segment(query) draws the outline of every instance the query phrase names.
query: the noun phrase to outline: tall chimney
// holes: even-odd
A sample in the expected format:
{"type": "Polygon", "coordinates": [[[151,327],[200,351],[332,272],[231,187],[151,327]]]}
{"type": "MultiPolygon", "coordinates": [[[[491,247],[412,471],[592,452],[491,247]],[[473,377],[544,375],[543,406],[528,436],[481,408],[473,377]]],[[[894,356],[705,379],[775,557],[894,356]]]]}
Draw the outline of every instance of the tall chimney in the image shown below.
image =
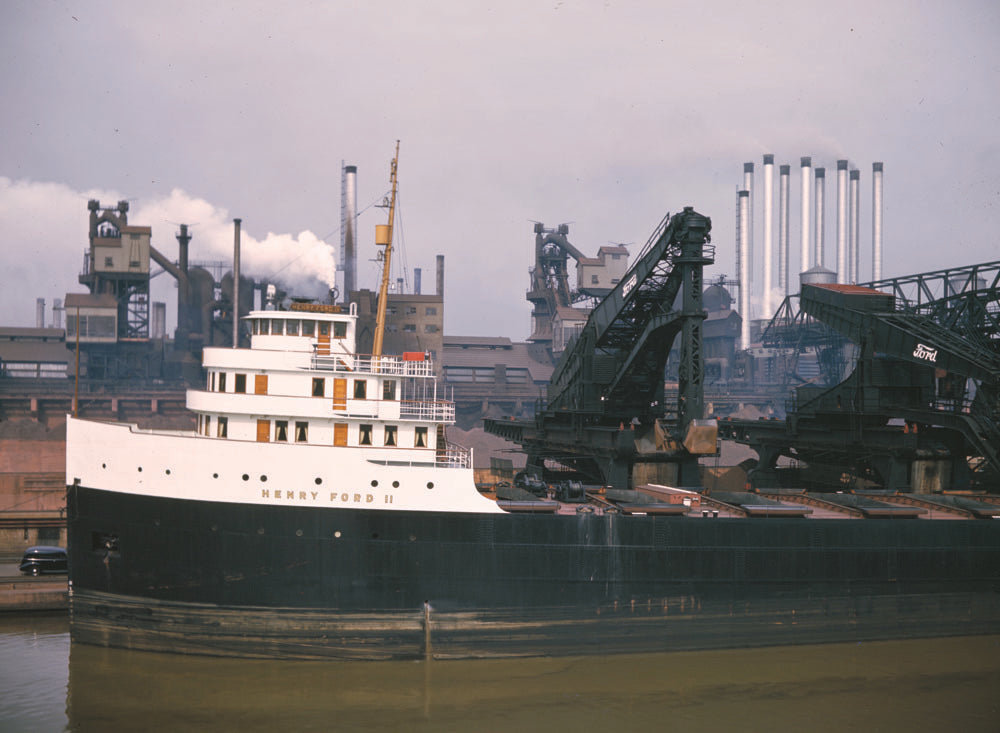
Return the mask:
{"type": "Polygon", "coordinates": [[[883,162],[873,162],[873,181],[872,218],[873,262],[872,279],[877,281],[882,279],[883,246],[883,162]]]}
{"type": "Polygon", "coordinates": [[[188,273],[189,248],[189,244],[191,237],[188,232],[188,224],[180,224],[180,230],[176,237],[179,244],[179,249],[178,266],[184,273],[188,273]]]}
{"type": "Polygon", "coordinates": [[[152,316],[151,335],[154,340],[163,340],[165,337],[166,327],[165,329],[166,317],[166,302],[153,302],[152,316]]]}
{"type": "Polygon", "coordinates": [[[810,213],[812,202],[810,193],[811,175],[811,157],[806,156],[800,158],[801,170],[801,207],[800,256],[800,272],[806,272],[810,267],[810,256],[811,252],[810,239],[811,228],[810,221],[810,213]]]}
{"type": "Polygon", "coordinates": [[[419,295],[421,294],[421,284],[422,268],[414,268],[414,294],[419,295]]]}
{"type": "Polygon", "coordinates": [[[53,328],[63,329],[62,315],[64,310],[63,301],[59,298],[55,298],[53,306],[52,323],[53,328]]]}
{"type": "Polygon", "coordinates": [[[399,294],[403,294],[404,290],[404,280],[402,277],[398,277],[396,284],[396,292],[399,294]]]}
{"type": "Polygon", "coordinates": [[[856,169],[849,172],[849,283],[856,284],[859,278],[859,265],[860,201],[860,172],[856,169]]]}
{"type": "Polygon", "coordinates": [[[436,294],[443,298],[444,294],[444,255],[437,255],[436,260],[436,265],[437,269],[436,274],[436,294]]]}
{"type": "Polygon", "coordinates": [[[344,166],[342,200],[342,223],[341,227],[342,235],[341,260],[344,273],[344,284],[343,303],[349,303],[351,292],[357,289],[357,249],[356,236],[357,202],[356,181],[357,167],[353,165],[344,166]]]}
{"type": "Polygon", "coordinates": [[[786,164],[779,167],[779,222],[778,245],[778,285],[784,297],[790,295],[789,286],[789,225],[790,165],[786,164]]]}
{"type": "Polygon", "coordinates": [[[744,184],[743,188],[748,192],[748,238],[746,250],[747,264],[749,276],[747,282],[750,283],[754,270],[754,223],[753,219],[754,205],[754,165],[751,161],[744,164],[744,184]]]}
{"type": "Polygon", "coordinates": [[[814,265],[825,266],[825,255],[824,251],[825,239],[825,168],[818,166],[815,170],[815,222],[814,265]]]}
{"type": "Polygon", "coordinates": [[[763,158],[764,168],[764,223],[763,236],[764,240],[763,265],[763,287],[764,291],[763,310],[764,317],[770,318],[773,313],[774,305],[772,301],[773,249],[773,188],[774,158],[773,154],[765,154],[763,158]]]}
{"type": "Polygon", "coordinates": [[[739,212],[739,251],[740,255],[739,278],[740,315],[741,319],[740,350],[746,350],[750,344],[750,290],[749,286],[750,276],[749,258],[747,252],[749,248],[750,209],[749,202],[750,192],[742,189],[738,192],[739,212]]]}
{"type": "Polygon", "coordinates": [[[847,200],[848,160],[837,160],[837,283],[849,283],[847,241],[847,200]]]}
{"type": "Polygon", "coordinates": [[[45,328],[45,298],[36,298],[36,328],[45,328]]]}
{"type": "Polygon", "coordinates": [[[234,218],[234,250],[233,273],[233,290],[232,294],[233,300],[233,348],[238,348],[239,344],[239,315],[240,293],[240,265],[241,243],[241,218],[234,218]]]}

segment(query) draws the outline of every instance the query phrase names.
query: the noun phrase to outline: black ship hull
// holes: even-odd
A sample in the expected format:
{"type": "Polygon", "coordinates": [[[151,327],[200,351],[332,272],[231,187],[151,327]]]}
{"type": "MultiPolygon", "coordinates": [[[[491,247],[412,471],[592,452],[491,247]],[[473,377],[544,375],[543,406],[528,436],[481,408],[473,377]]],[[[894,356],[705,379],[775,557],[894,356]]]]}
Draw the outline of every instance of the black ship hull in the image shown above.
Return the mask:
{"type": "Polygon", "coordinates": [[[551,654],[638,652],[946,635],[1000,633],[1000,523],[987,521],[744,519],[695,519],[665,516],[472,514],[302,508],[156,498],[71,486],[68,495],[72,634],[74,641],[140,649],[235,656],[350,659],[490,657],[551,654]]]}

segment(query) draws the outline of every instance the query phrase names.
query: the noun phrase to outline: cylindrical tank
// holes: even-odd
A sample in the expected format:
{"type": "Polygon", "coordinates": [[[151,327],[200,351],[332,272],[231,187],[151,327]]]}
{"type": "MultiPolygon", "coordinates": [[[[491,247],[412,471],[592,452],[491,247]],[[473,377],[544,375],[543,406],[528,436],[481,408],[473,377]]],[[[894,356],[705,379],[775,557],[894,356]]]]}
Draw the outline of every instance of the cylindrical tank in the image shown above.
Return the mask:
{"type": "Polygon", "coordinates": [[[820,265],[817,265],[800,274],[800,285],[814,284],[832,284],[836,283],[836,273],[820,265]]]}

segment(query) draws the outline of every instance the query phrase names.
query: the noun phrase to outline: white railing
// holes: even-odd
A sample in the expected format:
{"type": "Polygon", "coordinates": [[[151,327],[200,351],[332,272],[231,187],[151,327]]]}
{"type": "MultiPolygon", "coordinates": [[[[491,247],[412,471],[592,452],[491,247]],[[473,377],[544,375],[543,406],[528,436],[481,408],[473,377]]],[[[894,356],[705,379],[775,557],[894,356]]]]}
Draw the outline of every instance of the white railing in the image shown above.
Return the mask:
{"type": "Polygon", "coordinates": [[[401,401],[400,406],[400,417],[405,418],[425,420],[440,422],[453,422],[455,417],[455,407],[453,402],[435,401],[401,401]]]}
{"type": "Polygon", "coordinates": [[[333,354],[325,355],[314,353],[312,357],[311,366],[313,370],[329,371],[341,373],[364,374],[377,374],[404,377],[434,377],[433,362],[429,359],[417,361],[413,360],[407,360],[397,356],[385,356],[379,357],[348,354],[333,354]]]}
{"type": "Polygon", "coordinates": [[[436,452],[436,457],[435,464],[440,467],[461,468],[470,468],[473,464],[473,453],[471,448],[467,448],[448,442],[444,448],[439,448],[436,452]]]}

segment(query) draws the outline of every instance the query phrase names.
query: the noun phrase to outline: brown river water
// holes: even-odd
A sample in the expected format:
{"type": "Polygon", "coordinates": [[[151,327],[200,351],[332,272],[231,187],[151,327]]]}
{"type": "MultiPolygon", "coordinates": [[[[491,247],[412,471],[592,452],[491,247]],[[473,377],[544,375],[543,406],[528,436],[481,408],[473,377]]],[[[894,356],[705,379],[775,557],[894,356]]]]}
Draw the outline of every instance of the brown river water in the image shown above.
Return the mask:
{"type": "Polygon", "coordinates": [[[405,662],[321,662],[242,660],[146,653],[70,644],[66,616],[17,616],[0,616],[0,731],[398,731],[672,731],[1000,731],[1000,636],[956,637],[921,640],[613,656],[591,656],[508,660],[405,662]]]}

